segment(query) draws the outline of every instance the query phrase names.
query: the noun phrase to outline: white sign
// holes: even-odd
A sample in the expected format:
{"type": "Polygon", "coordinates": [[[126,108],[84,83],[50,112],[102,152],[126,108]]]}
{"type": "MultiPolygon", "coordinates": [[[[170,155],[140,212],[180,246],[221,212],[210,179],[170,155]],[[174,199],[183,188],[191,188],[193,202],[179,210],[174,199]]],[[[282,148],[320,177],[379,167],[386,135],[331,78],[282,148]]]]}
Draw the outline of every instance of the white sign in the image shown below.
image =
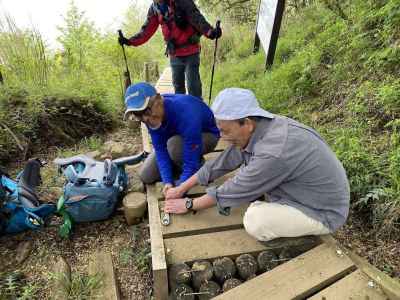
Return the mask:
{"type": "Polygon", "coordinates": [[[268,54],[270,47],[271,39],[277,11],[278,0],[261,0],[260,5],[257,24],[257,28],[256,30],[262,45],[266,54],[268,54]]]}

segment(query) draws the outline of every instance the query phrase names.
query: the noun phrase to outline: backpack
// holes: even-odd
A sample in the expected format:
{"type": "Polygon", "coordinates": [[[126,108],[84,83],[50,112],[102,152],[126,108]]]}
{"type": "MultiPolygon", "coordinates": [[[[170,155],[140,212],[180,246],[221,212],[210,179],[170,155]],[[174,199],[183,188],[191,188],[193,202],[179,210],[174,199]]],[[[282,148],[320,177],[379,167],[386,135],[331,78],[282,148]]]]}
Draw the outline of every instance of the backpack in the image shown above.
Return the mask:
{"type": "Polygon", "coordinates": [[[39,229],[43,227],[46,221],[56,210],[55,204],[49,203],[43,203],[39,200],[35,190],[37,186],[41,183],[40,169],[43,164],[37,159],[30,159],[26,165],[23,171],[17,176],[16,180],[11,179],[9,175],[0,170],[0,234],[12,234],[21,232],[30,229],[39,229]]]}
{"type": "Polygon", "coordinates": [[[147,153],[144,152],[138,155],[120,158],[115,160],[107,159],[103,162],[97,161],[90,157],[83,155],[79,155],[64,159],[55,159],[54,163],[59,166],[59,170],[65,175],[66,181],[64,185],[63,202],[64,209],[75,223],[97,221],[107,219],[114,212],[116,204],[121,196],[126,190],[128,183],[128,177],[125,171],[125,164],[131,165],[139,163],[147,157],[147,153]]]}

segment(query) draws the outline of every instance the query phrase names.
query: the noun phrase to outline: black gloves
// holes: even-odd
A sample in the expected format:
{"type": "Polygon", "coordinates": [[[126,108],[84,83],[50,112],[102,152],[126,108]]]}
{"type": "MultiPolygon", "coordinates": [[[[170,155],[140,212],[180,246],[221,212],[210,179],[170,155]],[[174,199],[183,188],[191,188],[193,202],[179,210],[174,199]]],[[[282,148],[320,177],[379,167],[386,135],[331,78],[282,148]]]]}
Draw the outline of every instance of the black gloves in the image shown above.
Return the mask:
{"type": "Polygon", "coordinates": [[[217,39],[221,37],[222,35],[222,31],[220,27],[215,27],[217,28],[212,29],[209,34],[208,37],[213,40],[213,39],[217,39]]]}
{"type": "Polygon", "coordinates": [[[124,36],[120,35],[118,39],[118,41],[121,46],[125,45],[129,45],[129,39],[125,38],[124,36]]]}

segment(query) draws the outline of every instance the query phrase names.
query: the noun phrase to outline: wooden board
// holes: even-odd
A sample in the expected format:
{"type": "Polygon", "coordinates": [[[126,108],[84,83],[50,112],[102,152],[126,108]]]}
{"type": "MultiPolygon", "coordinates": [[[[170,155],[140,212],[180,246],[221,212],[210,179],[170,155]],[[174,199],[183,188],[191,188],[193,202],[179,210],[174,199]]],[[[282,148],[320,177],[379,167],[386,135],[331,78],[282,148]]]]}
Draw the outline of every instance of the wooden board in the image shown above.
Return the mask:
{"type": "Polygon", "coordinates": [[[387,298],[383,293],[377,286],[377,284],[372,281],[360,270],[355,271],[334,284],[321,291],[317,294],[307,299],[314,300],[345,300],[349,299],[354,300],[363,300],[367,299],[380,300],[386,300],[387,298]]]}
{"type": "Polygon", "coordinates": [[[155,299],[166,300],[168,297],[168,287],[167,268],[165,256],[165,252],[161,228],[160,216],[158,204],[158,200],[155,196],[155,185],[147,185],[147,197],[149,217],[150,236],[151,242],[152,268],[153,273],[154,289],[154,293],[155,299]]]}
{"type": "MultiPolygon", "coordinates": [[[[379,270],[368,262],[368,261],[351,251],[341,248],[341,250],[345,252],[361,271],[365,274],[372,280],[378,283],[379,285],[390,300],[400,300],[400,281],[390,277],[386,274],[379,270]]],[[[337,241],[330,235],[321,235],[321,240],[332,247],[340,248],[341,247],[337,241]]]]}
{"type": "Polygon", "coordinates": [[[167,263],[172,264],[182,262],[192,262],[199,259],[213,259],[218,257],[229,256],[233,257],[245,253],[258,253],[266,248],[247,233],[244,229],[236,229],[238,230],[233,230],[189,236],[166,239],[164,241],[167,252],[167,263]]]}
{"type": "MultiPolygon", "coordinates": [[[[182,236],[191,235],[221,231],[232,229],[238,229],[243,227],[243,217],[248,205],[248,204],[238,207],[232,208],[230,216],[224,216],[219,213],[216,207],[212,207],[204,210],[199,211],[194,214],[175,215],[171,215],[171,224],[167,226],[162,226],[162,233],[164,238],[170,238],[182,236]]],[[[164,206],[162,201],[160,207],[164,206]]]]}
{"type": "Polygon", "coordinates": [[[211,183],[207,186],[201,186],[199,185],[194,187],[188,191],[187,195],[191,195],[204,194],[209,186],[215,186],[217,187],[221,185],[227,180],[230,178],[234,177],[236,171],[233,171],[217,179],[213,182],[211,183]]]}
{"type": "Polygon", "coordinates": [[[89,274],[92,276],[99,276],[100,283],[99,287],[94,291],[95,295],[91,295],[93,300],[99,297],[105,300],[115,300],[120,299],[119,289],[118,289],[116,276],[113,265],[111,253],[102,251],[99,251],[94,253],[91,260],[89,264],[89,274]]]}
{"type": "Polygon", "coordinates": [[[227,299],[231,300],[248,299],[255,300],[268,298],[269,300],[296,299],[302,299],[320,290],[336,281],[355,270],[355,264],[345,255],[339,255],[336,251],[326,244],[321,244],[315,248],[286,263],[279,266],[274,269],[255,278],[213,299],[223,300],[227,299]]]}

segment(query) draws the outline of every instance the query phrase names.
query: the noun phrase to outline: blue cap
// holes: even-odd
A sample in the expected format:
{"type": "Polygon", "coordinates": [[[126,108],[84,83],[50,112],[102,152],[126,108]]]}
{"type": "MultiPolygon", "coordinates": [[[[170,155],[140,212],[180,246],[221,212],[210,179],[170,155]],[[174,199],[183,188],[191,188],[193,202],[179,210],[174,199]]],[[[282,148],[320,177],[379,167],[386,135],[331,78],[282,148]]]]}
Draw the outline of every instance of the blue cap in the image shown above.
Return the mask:
{"type": "Polygon", "coordinates": [[[151,85],[145,82],[141,82],[136,84],[130,85],[127,89],[125,93],[125,105],[126,109],[124,119],[126,114],[133,111],[142,111],[147,108],[150,97],[155,96],[157,93],[156,89],[151,85]]]}

